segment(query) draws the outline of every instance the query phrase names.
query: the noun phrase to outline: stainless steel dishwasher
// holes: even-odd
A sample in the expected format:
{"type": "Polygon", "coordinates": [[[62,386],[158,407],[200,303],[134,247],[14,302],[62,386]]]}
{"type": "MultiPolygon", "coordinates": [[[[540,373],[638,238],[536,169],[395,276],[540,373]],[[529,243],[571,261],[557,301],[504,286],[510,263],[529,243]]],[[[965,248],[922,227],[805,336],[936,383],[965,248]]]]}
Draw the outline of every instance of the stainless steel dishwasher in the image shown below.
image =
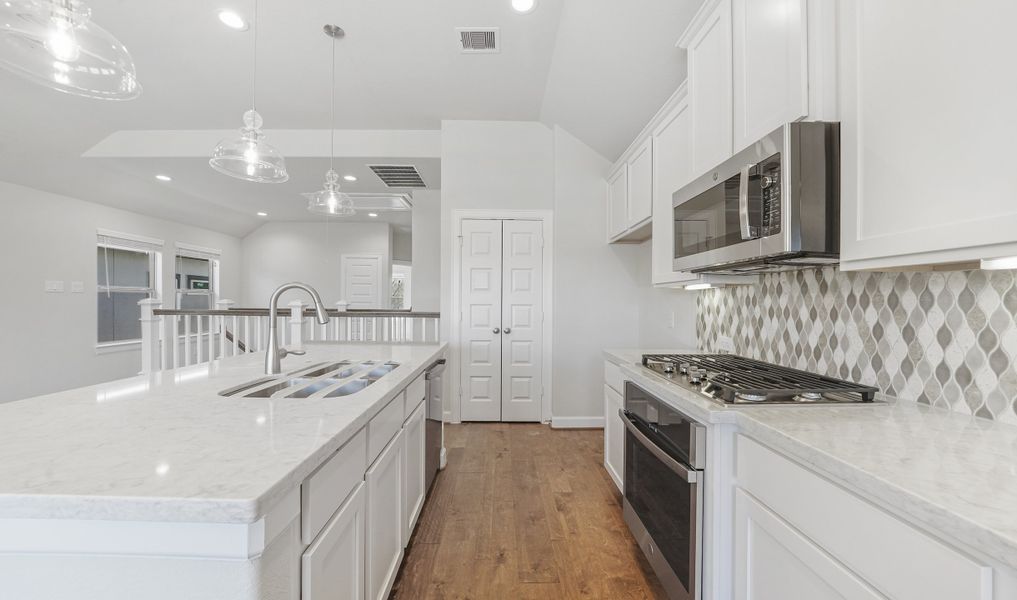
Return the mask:
{"type": "Polygon", "coordinates": [[[446,363],[446,359],[439,359],[428,368],[425,374],[426,392],[425,459],[425,488],[429,491],[442,462],[441,458],[443,443],[443,412],[442,379],[446,363]]]}

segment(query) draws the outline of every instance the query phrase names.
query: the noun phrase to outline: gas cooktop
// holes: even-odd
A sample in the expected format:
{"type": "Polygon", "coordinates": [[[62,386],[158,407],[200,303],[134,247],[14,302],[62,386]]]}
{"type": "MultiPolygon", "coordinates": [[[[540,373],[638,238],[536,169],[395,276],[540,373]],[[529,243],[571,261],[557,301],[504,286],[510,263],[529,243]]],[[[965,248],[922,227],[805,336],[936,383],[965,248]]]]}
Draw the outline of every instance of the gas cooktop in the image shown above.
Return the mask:
{"type": "Polygon", "coordinates": [[[694,391],[699,391],[711,399],[727,404],[811,404],[834,403],[873,403],[877,388],[729,354],[649,354],[642,357],[642,365],[673,383],[694,391]]]}

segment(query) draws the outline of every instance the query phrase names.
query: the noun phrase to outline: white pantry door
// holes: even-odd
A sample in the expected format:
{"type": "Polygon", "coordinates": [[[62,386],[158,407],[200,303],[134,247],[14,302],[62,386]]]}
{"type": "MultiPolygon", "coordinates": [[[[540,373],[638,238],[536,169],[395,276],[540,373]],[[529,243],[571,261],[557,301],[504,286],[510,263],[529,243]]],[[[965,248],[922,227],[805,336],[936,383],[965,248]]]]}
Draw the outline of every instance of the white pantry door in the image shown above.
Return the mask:
{"type": "Polygon", "coordinates": [[[542,223],[538,221],[511,220],[503,222],[502,363],[502,402],[501,421],[541,421],[542,372],[542,335],[543,325],[542,302],[542,223]]]}
{"type": "Polygon", "coordinates": [[[349,308],[360,309],[377,309],[384,308],[382,292],[382,255],[348,255],[344,254],[341,258],[342,282],[343,299],[349,303],[349,308]]]}
{"type": "Polygon", "coordinates": [[[542,281],[542,222],[487,219],[464,219],[461,231],[461,292],[462,322],[460,330],[461,416],[462,421],[522,421],[539,422],[541,418],[542,281]]]}

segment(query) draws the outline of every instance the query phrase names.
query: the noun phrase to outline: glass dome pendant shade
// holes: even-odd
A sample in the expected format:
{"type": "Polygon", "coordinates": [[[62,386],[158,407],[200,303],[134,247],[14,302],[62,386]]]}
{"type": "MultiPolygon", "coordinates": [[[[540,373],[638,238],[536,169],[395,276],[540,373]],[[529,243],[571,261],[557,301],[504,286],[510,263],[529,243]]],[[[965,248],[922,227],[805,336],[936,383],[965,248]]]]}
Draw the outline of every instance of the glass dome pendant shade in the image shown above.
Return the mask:
{"type": "Polygon", "coordinates": [[[91,21],[91,12],[83,0],[4,0],[0,5],[0,67],[34,82],[62,92],[92,98],[112,100],[129,100],[138,97],[143,90],[137,80],[134,62],[125,46],[106,30],[91,21]]]}
{"type": "Polygon", "coordinates": [[[255,109],[246,111],[243,117],[244,125],[238,138],[222,140],[214,149],[209,164],[216,171],[236,178],[259,183],[285,183],[289,178],[283,157],[276,148],[264,141],[264,135],[261,130],[263,123],[262,117],[255,109]]]}
{"type": "Polygon", "coordinates": [[[315,213],[336,216],[350,216],[356,214],[352,199],[347,194],[340,192],[339,175],[333,168],[326,173],[325,183],[323,189],[312,193],[303,193],[302,196],[308,198],[308,211],[315,213]]]}

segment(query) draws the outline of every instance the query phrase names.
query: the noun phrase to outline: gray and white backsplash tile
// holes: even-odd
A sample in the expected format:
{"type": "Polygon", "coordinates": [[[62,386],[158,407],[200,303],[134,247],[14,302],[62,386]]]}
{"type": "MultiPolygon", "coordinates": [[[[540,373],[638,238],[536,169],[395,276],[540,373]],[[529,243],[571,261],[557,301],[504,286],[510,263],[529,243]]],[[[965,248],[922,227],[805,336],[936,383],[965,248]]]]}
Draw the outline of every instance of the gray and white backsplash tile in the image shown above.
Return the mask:
{"type": "Polygon", "coordinates": [[[722,335],[732,338],[737,354],[877,386],[887,395],[1017,424],[1017,288],[1013,271],[902,272],[898,273],[841,272],[831,268],[763,275],[757,285],[728,287],[700,292],[697,299],[697,334],[701,351],[718,351],[722,335]]]}

